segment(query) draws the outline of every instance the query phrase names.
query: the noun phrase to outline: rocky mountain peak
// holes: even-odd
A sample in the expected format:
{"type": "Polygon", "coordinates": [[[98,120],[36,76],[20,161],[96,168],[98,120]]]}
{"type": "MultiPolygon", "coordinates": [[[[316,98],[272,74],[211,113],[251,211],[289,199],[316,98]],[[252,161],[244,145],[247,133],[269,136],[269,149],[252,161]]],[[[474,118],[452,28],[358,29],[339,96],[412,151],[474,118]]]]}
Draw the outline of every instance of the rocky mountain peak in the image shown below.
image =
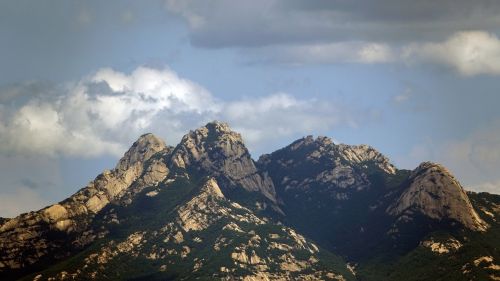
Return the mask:
{"type": "Polygon", "coordinates": [[[209,132],[220,134],[227,134],[227,133],[231,134],[235,134],[235,133],[230,127],[228,123],[222,122],[216,120],[208,123],[204,126],[209,132]]]}
{"type": "Polygon", "coordinates": [[[39,211],[22,214],[16,218],[9,220],[0,227],[0,243],[4,250],[8,249],[9,254],[0,255],[0,272],[2,267],[15,268],[27,267],[51,256],[63,257],[70,254],[72,250],[78,249],[92,242],[97,237],[89,228],[96,214],[109,204],[120,199],[135,182],[134,188],[138,190],[155,182],[161,181],[168,172],[168,168],[158,165],[149,165],[147,169],[154,168],[153,172],[149,170],[140,181],[136,182],[142,174],[145,167],[145,162],[158,152],[168,150],[163,140],[151,134],[145,134],[138,139],[124,155],[113,170],[105,170],[86,186],[65,200],[47,207],[39,211]],[[68,235],[66,240],[55,240],[47,244],[54,230],[61,235],[68,235]],[[32,251],[33,247],[37,251],[32,251]]]}
{"type": "Polygon", "coordinates": [[[133,143],[133,144],[120,160],[116,166],[116,170],[121,171],[125,171],[135,164],[137,163],[141,163],[150,158],[154,154],[166,148],[166,145],[164,141],[153,134],[149,133],[139,136],[139,139],[133,143]]]}
{"type": "Polygon", "coordinates": [[[409,178],[409,187],[404,191],[396,202],[388,208],[388,212],[393,215],[412,214],[410,213],[417,212],[436,220],[453,220],[472,230],[483,231],[487,228],[486,224],[478,215],[474,209],[466,193],[461,185],[451,173],[443,166],[439,164],[430,162],[424,162],[417,167],[411,174],[409,178]]]}
{"type": "Polygon", "coordinates": [[[395,174],[396,169],[390,162],[388,158],[374,148],[368,145],[352,145],[338,144],[337,149],[344,159],[352,163],[362,164],[365,163],[371,163],[385,172],[389,174],[395,174]]]}
{"type": "Polygon", "coordinates": [[[436,173],[446,175],[446,176],[454,179],[455,181],[455,177],[452,174],[446,167],[441,164],[429,161],[425,161],[427,162],[422,162],[418,167],[413,170],[411,176],[416,176],[421,173],[436,173]]]}
{"type": "MultiPolygon", "coordinates": [[[[185,167],[194,163],[212,166],[218,166],[223,165],[226,157],[238,157],[249,154],[243,142],[240,134],[233,132],[227,124],[216,121],[213,121],[193,131],[191,131],[183,137],[180,143],[176,148],[176,153],[174,156],[174,164],[180,167],[185,167]],[[204,160],[212,160],[210,163],[204,160]]],[[[212,167],[216,169],[221,167],[212,167]]],[[[208,166],[202,168],[209,168],[208,166]]]]}
{"type": "Polygon", "coordinates": [[[365,169],[372,167],[379,169],[388,174],[395,175],[397,169],[392,165],[387,157],[372,147],[367,145],[357,145],[335,144],[330,138],[322,136],[315,138],[312,136],[307,136],[293,142],[292,144],[271,154],[262,155],[259,160],[259,163],[264,166],[270,163],[272,159],[279,160],[280,165],[291,166],[302,165],[303,160],[315,164],[322,163],[323,169],[327,169],[344,166],[352,168],[356,166],[365,169]]]}
{"type": "Polygon", "coordinates": [[[289,148],[292,152],[293,151],[301,149],[317,149],[326,147],[334,144],[332,140],[330,138],[323,136],[319,136],[315,139],[311,134],[307,136],[297,140],[290,145],[289,148]]]}
{"type": "Polygon", "coordinates": [[[198,129],[190,132],[183,137],[180,144],[176,147],[172,156],[172,162],[174,166],[181,168],[189,168],[198,170],[203,174],[215,177],[219,183],[223,182],[226,188],[242,188],[248,191],[258,191],[271,201],[276,202],[274,186],[270,178],[266,175],[259,173],[251,156],[242,139],[240,134],[231,130],[228,124],[216,121],[213,121],[198,129]]]}

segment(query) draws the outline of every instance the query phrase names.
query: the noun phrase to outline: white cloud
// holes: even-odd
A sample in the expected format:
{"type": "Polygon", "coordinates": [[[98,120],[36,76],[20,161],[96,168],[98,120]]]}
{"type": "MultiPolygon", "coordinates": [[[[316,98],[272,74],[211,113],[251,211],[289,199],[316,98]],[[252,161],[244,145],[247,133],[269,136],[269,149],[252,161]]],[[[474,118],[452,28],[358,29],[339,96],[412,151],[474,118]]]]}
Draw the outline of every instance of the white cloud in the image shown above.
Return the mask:
{"type": "Polygon", "coordinates": [[[498,179],[498,172],[500,168],[500,123],[496,123],[485,126],[468,136],[460,140],[450,141],[442,145],[442,150],[443,158],[462,175],[467,175],[470,184],[474,185],[480,182],[487,181],[492,181],[498,179]]]}
{"type": "Polygon", "coordinates": [[[389,62],[393,60],[393,52],[389,46],[385,44],[375,43],[370,43],[362,46],[357,52],[359,56],[359,62],[364,63],[378,63],[389,62]]]}
{"type": "Polygon", "coordinates": [[[417,163],[430,160],[444,164],[448,168],[455,174],[462,183],[466,189],[477,191],[485,191],[500,194],[500,177],[498,173],[500,169],[500,121],[488,124],[484,124],[477,130],[458,139],[442,141],[433,141],[427,138],[423,142],[416,144],[406,156],[400,161],[407,168],[413,168],[417,163]]]}
{"type": "Polygon", "coordinates": [[[487,192],[496,194],[500,194],[500,180],[496,180],[498,181],[488,182],[483,182],[473,186],[471,186],[471,189],[477,191],[487,192]]]}
{"type": "Polygon", "coordinates": [[[273,46],[256,49],[246,49],[245,52],[252,58],[249,60],[289,64],[322,64],[345,63],[358,63],[365,64],[386,63],[391,62],[396,58],[393,50],[386,44],[371,42],[341,42],[339,43],[329,43],[317,44],[295,45],[273,46]]]}
{"type": "MultiPolygon", "coordinates": [[[[258,48],[244,49],[244,54],[248,55],[249,61],[254,62],[278,63],[294,65],[311,64],[357,63],[362,64],[393,63],[404,63],[408,65],[423,64],[443,65],[452,69],[465,76],[472,76],[485,74],[490,75],[500,75],[500,40],[496,35],[483,31],[463,31],[454,33],[443,41],[429,42],[415,42],[397,47],[387,43],[375,42],[349,41],[329,43],[294,45],[275,45],[258,48]]],[[[397,97],[404,99],[409,95],[401,95],[397,97]]]]}
{"type": "Polygon", "coordinates": [[[412,94],[412,89],[408,87],[404,90],[404,92],[400,94],[393,97],[393,101],[396,103],[402,103],[407,101],[411,98],[412,94]]]}
{"type": "Polygon", "coordinates": [[[179,115],[186,114],[201,115],[218,111],[218,105],[209,92],[195,83],[178,77],[176,73],[168,69],[160,70],[139,67],[129,75],[108,69],[102,69],[90,78],[84,78],[76,84],[63,89],[60,95],[34,98],[15,111],[4,106],[0,108],[0,113],[3,117],[0,122],[0,140],[3,144],[0,148],[4,153],[39,153],[53,155],[59,154],[81,156],[95,156],[104,154],[121,155],[131,141],[146,130],[153,128],[155,117],[161,114],[179,115]]]}
{"type": "Polygon", "coordinates": [[[496,75],[500,75],[500,40],[496,35],[483,31],[462,31],[454,34],[444,41],[435,43],[411,44],[403,49],[402,56],[409,61],[426,62],[441,64],[451,67],[463,75],[467,76],[471,76],[483,74],[496,75]]]}
{"type": "Polygon", "coordinates": [[[328,101],[311,99],[307,100],[298,99],[285,93],[278,93],[273,95],[227,103],[220,115],[222,119],[230,122],[233,126],[235,130],[241,132],[249,147],[260,152],[269,152],[269,143],[294,136],[302,136],[309,133],[324,133],[330,129],[343,124],[349,126],[355,126],[355,119],[350,111],[344,111],[342,106],[328,101]]]}
{"type": "Polygon", "coordinates": [[[37,96],[18,108],[0,106],[0,140],[3,144],[0,148],[1,153],[28,154],[39,154],[92,157],[102,155],[121,156],[132,141],[145,132],[153,132],[166,138],[167,142],[174,144],[189,130],[215,119],[229,122],[233,128],[242,132],[251,149],[261,150],[267,141],[309,132],[323,132],[343,122],[349,125],[355,125],[354,119],[347,110],[340,110],[340,106],[328,102],[311,99],[299,99],[285,93],[279,93],[257,98],[251,98],[233,101],[222,101],[198,84],[180,77],[170,69],[157,70],[141,66],[129,74],[123,73],[107,68],[102,69],[74,84],[59,87],[60,95],[37,96]]]}
{"type": "Polygon", "coordinates": [[[171,11],[180,15],[186,19],[188,23],[191,28],[196,29],[202,27],[206,22],[205,18],[197,13],[191,9],[189,1],[165,0],[165,6],[167,10],[171,11]]]}

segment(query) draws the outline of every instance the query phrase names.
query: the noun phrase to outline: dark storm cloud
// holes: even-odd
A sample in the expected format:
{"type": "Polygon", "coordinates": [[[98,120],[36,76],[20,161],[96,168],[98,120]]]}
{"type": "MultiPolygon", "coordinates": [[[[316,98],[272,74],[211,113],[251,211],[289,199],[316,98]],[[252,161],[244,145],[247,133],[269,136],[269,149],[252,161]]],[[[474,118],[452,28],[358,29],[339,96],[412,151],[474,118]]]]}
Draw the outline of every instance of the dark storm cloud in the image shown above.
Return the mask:
{"type": "Polygon", "coordinates": [[[166,5],[169,11],[184,18],[189,23],[191,40],[194,45],[213,48],[238,46],[243,47],[252,47],[279,44],[297,44],[346,41],[369,41],[399,43],[440,40],[452,33],[463,30],[483,30],[491,32],[497,31],[500,24],[500,2],[487,0],[473,1],[457,0],[425,1],[393,0],[369,1],[347,1],[343,0],[325,1],[253,1],[249,2],[224,0],[218,1],[191,1],[167,0],[166,5]]]}

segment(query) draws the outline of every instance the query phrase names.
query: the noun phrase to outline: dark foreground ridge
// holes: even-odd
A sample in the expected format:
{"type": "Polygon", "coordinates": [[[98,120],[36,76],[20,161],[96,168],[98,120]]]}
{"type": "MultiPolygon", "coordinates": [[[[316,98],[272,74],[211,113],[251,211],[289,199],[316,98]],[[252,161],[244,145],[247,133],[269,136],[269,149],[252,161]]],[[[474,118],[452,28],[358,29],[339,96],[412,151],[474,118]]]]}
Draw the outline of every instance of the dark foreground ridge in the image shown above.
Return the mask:
{"type": "Polygon", "coordinates": [[[152,134],[144,134],[129,149],[113,170],[105,171],[68,199],[35,212],[26,213],[11,219],[0,218],[0,280],[258,280],[500,280],[500,228],[497,221],[500,213],[500,195],[466,192],[455,177],[442,165],[426,162],[412,171],[398,169],[383,155],[370,146],[336,144],[329,138],[308,136],[270,154],[263,155],[256,163],[251,157],[240,135],[230,129],[227,124],[215,121],[186,134],[175,148],[152,134]]]}

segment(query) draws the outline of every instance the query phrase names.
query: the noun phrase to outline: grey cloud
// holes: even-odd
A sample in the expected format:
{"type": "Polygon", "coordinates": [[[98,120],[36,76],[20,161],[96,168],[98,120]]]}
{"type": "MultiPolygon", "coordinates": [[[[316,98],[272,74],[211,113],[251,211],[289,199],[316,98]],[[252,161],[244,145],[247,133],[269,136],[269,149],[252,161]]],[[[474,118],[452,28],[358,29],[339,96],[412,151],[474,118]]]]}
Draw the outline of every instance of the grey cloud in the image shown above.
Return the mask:
{"type": "Polygon", "coordinates": [[[61,173],[59,162],[55,159],[38,155],[34,156],[19,155],[5,156],[0,154],[0,216],[5,217],[12,217],[21,213],[41,208],[56,200],[62,199],[60,195],[62,190],[64,190],[63,177],[61,173]]]}
{"type": "Polygon", "coordinates": [[[452,33],[462,30],[479,29],[489,31],[497,31],[500,21],[497,16],[500,11],[500,3],[491,0],[471,1],[462,0],[456,1],[449,0],[437,1],[384,0],[380,1],[286,1],[282,0],[245,2],[224,0],[218,1],[192,1],[166,0],[166,7],[172,13],[180,16],[188,22],[191,40],[194,45],[213,48],[228,47],[251,47],[281,44],[296,44],[353,41],[388,42],[399,44],[409,42],[439,40],[452,33]]]}
{"type": "Polygon", "coordinates": [[[52,83],[44,81],[24,81],[26,82],[14,83],[8,84],[0,86],[0,103],[22,102],[35,96],[48,95],[54,94],[55,87],[52,83]]]}
{"type": "Polygon", "coordinates": [[[40,185],[38,182],[28,178],[23,178],[20,180],[20,184],[27,187],[31,189],[36,189],[41,186],[40,185]]]}
{"type": "Polygon", "coordinates": [[[289,65],[316,64],[353,63],[371,64],[392,62],[398,58],[398,54],[389,46],[385,44],[375,43],[351,42],[341,42],[337,43],[286,46],[270,46],[266,47],[245,49],[240,52],[244,54],[242,57],[243,62],[252,64],[259,63],[267,64],[268,63],[273,63],[289,65]]]}
{"type": "Polygon", "coordinates": [[[416,144],[412,149],[406,160],[420,160],[424,159],[442,163],[458,176],[463,185],[468,189],[476,191],[485,191],[500,194],[500,179],[498,172],[500,165],[500,119],[494,122],[481,124],[476,130],[455,139],[441,140],[441,141],[428,138],[427,141],[416,144]]]}

